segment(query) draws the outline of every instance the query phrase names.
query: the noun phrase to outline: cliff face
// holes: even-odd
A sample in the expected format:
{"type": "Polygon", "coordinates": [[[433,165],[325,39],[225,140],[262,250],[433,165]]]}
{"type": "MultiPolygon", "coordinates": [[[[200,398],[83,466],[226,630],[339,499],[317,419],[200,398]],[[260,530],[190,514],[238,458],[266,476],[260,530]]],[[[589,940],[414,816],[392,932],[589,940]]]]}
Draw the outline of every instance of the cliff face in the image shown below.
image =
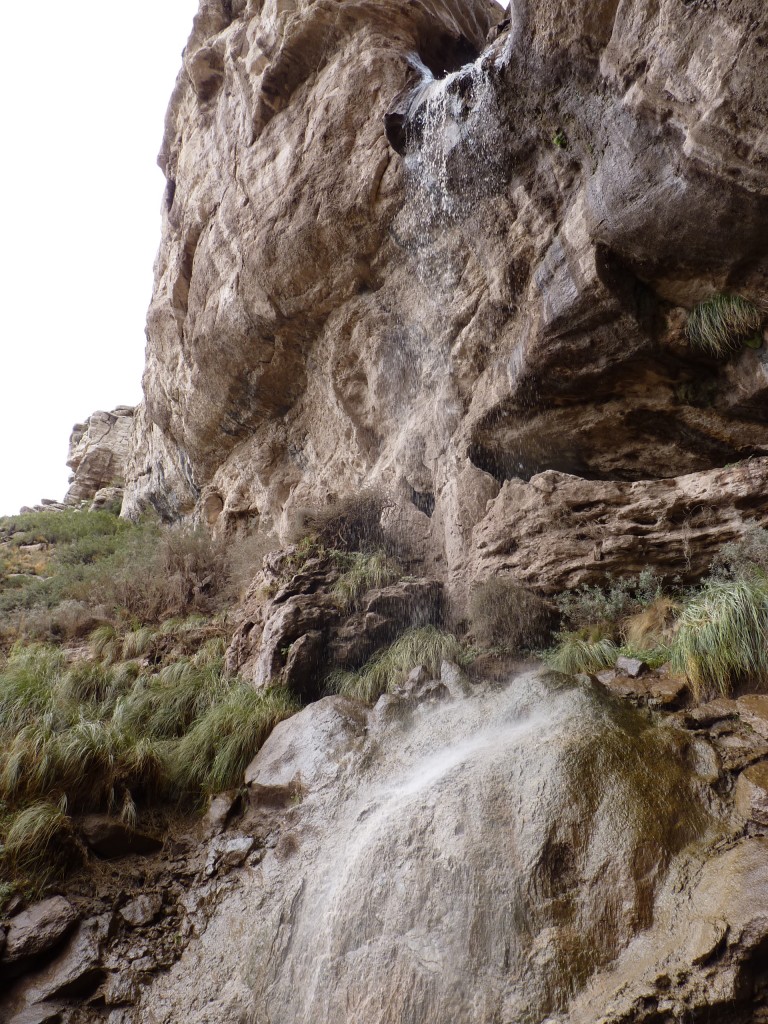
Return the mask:
{"type": "Polygon", "coordinates": [[[163,234],[150,313],[144,405],[137,412],[126,505],[129,515],[149,502],[169,517],[194,513],[221,527],[244,517],[286,534],[299,509],[373,484],[396,498],[409,535],[456,585],[504,569],[547,591],[654,563],[673,572],[701,572],[716,546],[738,533],[745,518],[765,521],[768,438],[765,352],[747,349],[724,359],[696,352],[686,340],[685,319],[694,305],[724,291],[758,302],[765,293],[768,197],[766,14],[760,0],[513,3],[509,17],[486,1],[223,3],[203,2],[168,114],[161,162],[167,177],[163,234]],[[491,43],[478,65],[445,78],[481,50],[490,31],[491,43]]]}

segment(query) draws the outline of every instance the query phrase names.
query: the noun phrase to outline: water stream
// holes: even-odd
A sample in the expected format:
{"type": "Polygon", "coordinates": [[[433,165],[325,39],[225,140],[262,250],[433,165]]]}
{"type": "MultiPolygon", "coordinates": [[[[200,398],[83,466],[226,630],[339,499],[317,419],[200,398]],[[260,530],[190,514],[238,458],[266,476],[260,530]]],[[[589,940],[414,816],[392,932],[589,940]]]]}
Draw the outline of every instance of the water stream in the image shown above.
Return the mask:
{"type": "MultiPolygon", "coordinates": [[[[564,1007],[597,967],[610,961],[638,931],[651,923],[655,893],[681,850],[705,834],[712,824],[688,761],[683,735],[589,688],[567,685],[531,672],[496,690],[483,690],[445,706],[424,708],[406,723],[372,736],[340,799],[324,797],[304,812],[321,823],[317,847],[294,867],[302,876],[288,916],[289,937],[278,956],[272,943],[269,973],[259,982],[254,1021],[287,1024],[333,1021],[337,1024],[448,1024],[536,1024],[564,1007]]],[[[253,949],[254,962],[267,951],[253,949]]]]}

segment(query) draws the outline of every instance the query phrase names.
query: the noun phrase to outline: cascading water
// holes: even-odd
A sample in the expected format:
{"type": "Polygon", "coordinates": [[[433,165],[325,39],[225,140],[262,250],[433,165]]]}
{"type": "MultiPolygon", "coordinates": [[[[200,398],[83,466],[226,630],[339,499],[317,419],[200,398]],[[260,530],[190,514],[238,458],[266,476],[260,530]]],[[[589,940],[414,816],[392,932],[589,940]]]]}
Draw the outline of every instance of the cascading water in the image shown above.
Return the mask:
{"type": "MultiPolygon", "coordinates": [[[[373,729],[363,751],[349,764],[342,782],[307,799],[299,813],[304,845],[281,870],[292,882],[266,918],[254,911],[256,936],[247,952],[249,998],[242,1019],[259,1024],[446,1024],[535,1024],[562,1010],[595,970],[615,957],[637,931],[651,924],[654,896],[676,855],[712,826],[680,734],[592,689],[529,673],[498,689],[485,688],[441,707],[423,706],[403,723],[373,729]]],[[[265,861],[262,888],[268,891],[277,884],[276,866],[265,861]]]]}

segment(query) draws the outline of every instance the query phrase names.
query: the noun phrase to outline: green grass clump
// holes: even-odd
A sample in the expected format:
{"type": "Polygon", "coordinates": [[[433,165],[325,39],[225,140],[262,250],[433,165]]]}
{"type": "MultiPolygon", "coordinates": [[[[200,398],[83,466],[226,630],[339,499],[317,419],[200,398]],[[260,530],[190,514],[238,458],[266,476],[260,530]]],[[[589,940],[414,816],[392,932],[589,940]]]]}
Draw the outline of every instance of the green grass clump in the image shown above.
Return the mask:
{"type": "Polygon", "coordinates": [[[330,691],[371,703],[384,693],[390,692],[403,682],[411,670],[422,664],[430,675],[438,677],[443,660],[458,662],[464,661],[464,652],[456,637],[433,626],[426,626],[407,630],[390,646],[378,652],[358,671],[337,671],[330,674],[327,685],[330,691]]]}
{"type": "Polygon", "coordinates": [[[697,699],[717,693],[727,695],[739,678],[752,677],[759,680],[768,679],[768,577],[757,572],[752,575],[728,579],[713,578],[707,581],[701,590],[682,610],[672,645],[671,664],[675,670],[687,675],[697,699]]]}
{"type": "Polygon", "coordinates": [[[237,681],[231,684],[226,695],[199,718],[174,749],[172,757],[172,772],[179,791],[199,791],[213,793],[238,785],[249,762],[253,758],[276,725],[299,710],[299,705],[291,693],[282,687],[258,690],[248,683],[237,681]]]}
{"type": "Polygon", "coordinates": [[[385,587],[401,578],[402,571],[397,563],[382,551],[377,551],[372,553],[358,552],[348,556],[349,565],[334,586],[331,592],[334,599],[344,611],[350,611],[357,607],[362,597],[372,589],[385,587]]]}
{"type": "Polygon", "coordinates": [[[729,294],[720,294],[695,306],[689,315],[687,325],[687,336],[691,345],[711,355],[720,357],[739,349],[745,343],[759,334],[763,321],[763,315],[753,303],[737,295],[729,294]]]}
{"type": "Polygon", "coordinates": [[[594,638],[579,632],[561,632],[558,636],[558,642],[554,647],[544,653],[544,660],[553,670],[567,674],[589,673],[613,667],[620,653],[619,649],[610,637],[602,637],[594,638]]]}
{"type": "Polygon", "coordinates": [[[28,873],[33,875],[42,883],[62,873],[66,866],[77,858],[78,851],[74,839],[72,825],[63,803],[55,804],[48,801],[41,801],[26,808],[12,817],[5,831],[1,863],[14,874],[28,873]]]}

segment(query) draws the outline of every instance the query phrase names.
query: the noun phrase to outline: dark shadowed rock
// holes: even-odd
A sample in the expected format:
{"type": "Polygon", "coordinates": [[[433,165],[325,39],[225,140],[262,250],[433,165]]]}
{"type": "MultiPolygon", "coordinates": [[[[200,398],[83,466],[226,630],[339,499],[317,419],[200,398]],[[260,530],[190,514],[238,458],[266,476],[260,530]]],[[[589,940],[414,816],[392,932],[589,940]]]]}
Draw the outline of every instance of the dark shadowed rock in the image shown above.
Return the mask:
{"type": "Polygon", "coordinates": [[[51,964],[34,976],[25,994],[30,1003],[85,996],[91,993],[104,979],[105,971],[102,962],[102,956],[110,926],[111,914],[82,921],[61,952],[51,964]]]}
{"type": "Polygon", "coordinates": [[[78,827],[86,844],[99,856],[107,859],[118,858],[130,855],[147,855],[158,852],[162,847],[162,841],[152,836],[134,829],[114,818],[101,814],[85,816],[78,821],[78,827]]]}

